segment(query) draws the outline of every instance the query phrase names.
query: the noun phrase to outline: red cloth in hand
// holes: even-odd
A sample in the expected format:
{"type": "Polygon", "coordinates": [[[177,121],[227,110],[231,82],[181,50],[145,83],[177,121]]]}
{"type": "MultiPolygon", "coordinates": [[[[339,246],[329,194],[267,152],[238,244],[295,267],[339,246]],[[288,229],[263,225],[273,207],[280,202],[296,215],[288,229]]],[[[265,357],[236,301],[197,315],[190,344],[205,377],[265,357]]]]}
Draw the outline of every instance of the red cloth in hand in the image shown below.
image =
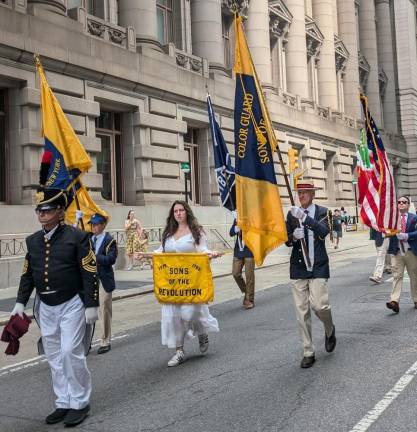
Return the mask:
{"type": "Polygon", "coordinates": [[[9,321],[3,330],[0,340],[9,343],[4,354],[11,355],[15,355],[18,353],[20,344],[19,338],[21,338],[28,330],[31,319],[27,315],[23,313],[23,318],[17,314],[10,317],[9,321]]]}

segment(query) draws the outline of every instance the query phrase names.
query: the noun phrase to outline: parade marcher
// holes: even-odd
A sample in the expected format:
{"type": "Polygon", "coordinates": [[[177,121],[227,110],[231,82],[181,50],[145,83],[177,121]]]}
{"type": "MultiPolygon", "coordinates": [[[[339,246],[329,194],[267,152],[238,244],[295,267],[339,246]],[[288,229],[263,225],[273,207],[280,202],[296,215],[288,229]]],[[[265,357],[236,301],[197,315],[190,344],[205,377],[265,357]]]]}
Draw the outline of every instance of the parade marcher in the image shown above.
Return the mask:
{"type": "Polygon", "coordinates": [[[388,251],[392,256],[393,284],[390,301],[386,303],[387,308],[392,310],[397,314],[399,311],[399,302],[402,289],[404,271],[406,267],[410,279],[410,294],[417,310],[417,215],[408,212],[410,205],[410,199],[405,196],[400,196],[398,200],[398,207],[400,214],[400,222],[401,232],[394,237],[390,238],[388,251]]]}
{"type": "Polygon", "coordinates": [[[135,218],[135,213],[133,210],[129,210],[125,224],[126,240],[125,251],[127,262],[126,270],[131,270],[133,269],[135,254],[141,252],[141,246],[140,239],[142,235],[142,228],[141,224],[139,220],[135,218]]]}
{"type": "Polygon", "coordinates": [[[316,189],[312,183],[306,182],[297,184],[297,190],[301,207],[292,206],[288,213],[287,220],[288,241],[287,246],[293,246],[290,261],[290,277],[294,282],[292,288],[296,315],[304,349],[301,368],[309,368],[315,363],[315,351],[312,340],[311,317],[310,306],[324,325],[325,333],[325,348],[327,352],[332,352],[336,347],[335,325],[334,327],[328,295],[329,261],[325,245],[325,238],[330,231],[328,212],[326,208],[313,204],[316,189]],[[308,257],[311,267],[307,268],[301,245],[301,238],[306,240],[308,257]]]}
{"type": "Polygon", "coordinates": [[[340,238],[342,238],[343,226],[342,227],[343,224],[341,214],[339,210],[335,208],[334,214],[332,220],[332,224],[333,240],[335,244],[334,247],[336,250],[339,246],[340,238]]]}
{"type": "Polygon", "coordinates": [[[117,258],[118,250],[116,240],[108,233],[104,231],[107,223],[107,217],[97,213],[92,216],[89,222],[92,230],[91,239],[92,246],[96,256],[97,266],[97,270],[100,282],[100,292],[99,296],[100,302],[100,317],[102,325],[102,333],[100,346],[97,353],[102,354],[111,350],[111,332],[112,310],[112,293],[116,287],[113,268],[117,258]]]}
{"type": "Polygon", "coordinates": [[[248,310],[254,308],[255,280],[255,261],[252,253],[246,245],[243,240],[241,231],[237,226],[236,214],[234,214],[234,221],[230,231],[230,236],[236,236],[236,240],[234,250],[232,273],[235,280],[242,293],[244,294],[243,307],[248,310]],[[242,276],[242,271],[245,267],[245,280],[242,276]]]}
{"type": "Polygon", "coordinates": [[[373,282],[378,284],[382,282],[382,276],[384,272],[391,274],[391,255],[388,253],[389,239],[388,237],[384,237],[382,233],[375,230],[376,229],[370,228],[370,239],[374,240],[377,253],[375,267],[373,273],[368,279],[373,282]]]}
{"type": "Polygon", "coordinates": [[[31,235],[26,239],[27,251],[17,296],[16,304],[11,315],[18,314],[22,316],[25,306],[36,287],[35,316],[40,327],[43,348],[52,373],[53,388],[56,395],[56,410],[45,418],[46,424],[53,424],[62,421],[68,426],[74,426],[80,423],[87,417],[90,408],[89,403],[91,391],[91,377],[85,359],[91,342],[92,326],[98,317],[98,287],[95,256],[90,246],[89,234],[64,223],[67,198],[65,191],[57,189],[38,190],[36,212],[43,229],[31,235]]]}
{"type": "MultiPolygon", "coordinates": [[[[208,304],[163,304],[161,312],[161,332],[162,344],[176,349],[176,353],[168,362],[169,367],[177,366],[185,361],[184,346],[185,339],[198,335],[200,352],[205,353],[208,349],[209,341],[207,332],[219,332],[218,321],[210,314],[208,304]]],[[[184,201],[177,200],[171,206],[167,220],[167,224],[162,235],[162,245],[154,252],[201,253],[206,253],[212,258],[218,257],[218,252],[208,250],[206,235],[195,217],[189,205],[184,201]]]]}

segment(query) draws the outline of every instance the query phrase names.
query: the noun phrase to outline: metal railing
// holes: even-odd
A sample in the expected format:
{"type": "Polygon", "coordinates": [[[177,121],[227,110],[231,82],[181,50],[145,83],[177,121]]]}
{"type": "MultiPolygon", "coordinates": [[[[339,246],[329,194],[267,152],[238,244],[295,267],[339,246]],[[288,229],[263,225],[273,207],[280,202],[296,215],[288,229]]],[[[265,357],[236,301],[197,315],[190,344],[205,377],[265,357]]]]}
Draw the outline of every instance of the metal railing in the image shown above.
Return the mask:
{"type": "MultiPolygon", "coordinates": [[[[4,258],[21,257],[25,255],[27,251],[25,238],[31,233],[23,233],[16,235],[0,235],[0,259],[4,258]]],[[[214,227],[209,225],[204,225],[203,227],[207,236],[209,247],[213,249],[230,249],[233,247],[224,237],[221,233],[221,226],[214,227]]],[[[148,234],[148,247],[150,251],[154,250],[161,242],[164,227],[144,227],[148,234]]],[[[109,229],[108,231],[116,240],[119,248],[124,248],[126,243],[126,233],[124,229],[109,229]]],[[[228,225],[223,225],[223,231],[228,229],[228,225]]]]}

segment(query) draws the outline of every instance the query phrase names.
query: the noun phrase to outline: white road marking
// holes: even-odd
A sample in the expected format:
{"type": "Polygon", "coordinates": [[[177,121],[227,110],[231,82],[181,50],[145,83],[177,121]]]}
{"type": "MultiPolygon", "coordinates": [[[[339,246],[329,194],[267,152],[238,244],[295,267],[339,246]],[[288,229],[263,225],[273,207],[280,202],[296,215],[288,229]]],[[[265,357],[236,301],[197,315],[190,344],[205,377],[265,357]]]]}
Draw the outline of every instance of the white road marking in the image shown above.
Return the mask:
{"type": "Polygon", "coordinates": [[[382,414],[410,383],[414,378],[417,374],[417,360],[405,373],[397,382],[392,389],[388,391],[380,401],[349,431],[352,432],[366,432],[369,428],[382,414]]]}
{"type": "MultiPolygon", "coordinates": [[[[47,360],[44,355],[40,355],[42,356],[37,356],[14,364],[3,367],[0,370],[0,377],[4,376],[4,375],[19,371],[26,368],[33,367],[42,363],[46,362],[47,360]]],[[[126,334],[117,335],[112,337],[112,341],[122,339],[127,337],[130,335],[125,333],[126,334]]],[[[91,344],[92,348],[98,346],[101,340],[96,340],[91,344]]]]}

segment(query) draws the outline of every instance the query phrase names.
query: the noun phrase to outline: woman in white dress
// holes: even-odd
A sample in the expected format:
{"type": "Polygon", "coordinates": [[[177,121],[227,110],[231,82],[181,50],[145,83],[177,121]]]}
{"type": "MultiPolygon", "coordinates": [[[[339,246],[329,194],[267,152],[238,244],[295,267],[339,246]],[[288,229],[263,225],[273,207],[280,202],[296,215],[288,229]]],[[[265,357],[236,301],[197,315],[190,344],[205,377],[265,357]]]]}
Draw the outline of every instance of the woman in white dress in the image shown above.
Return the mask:
{"type": "MultiPolygon", "coordinates": [[[[207,332],[219,332],[218,321],[210,314],[208,304],[162,304],[161,319],[161,332],[162,344],[176,349],[176,353],[168,362],[169,367],[176,366],[185,361],[184,344],[186,339],[198,336],[200,352],[205,353],[208,349],[209,341],[207,332]]],[[[197,252],[206,253],[212,258],[219,256],[218,252],[208,250],[206,237],[202,228],[199,224],[188,204],[184,201],[175,201],[170,210],[165,229],[162,235],[162,245],[154,252],[164,252],[193,253],[197,252]]]]}

